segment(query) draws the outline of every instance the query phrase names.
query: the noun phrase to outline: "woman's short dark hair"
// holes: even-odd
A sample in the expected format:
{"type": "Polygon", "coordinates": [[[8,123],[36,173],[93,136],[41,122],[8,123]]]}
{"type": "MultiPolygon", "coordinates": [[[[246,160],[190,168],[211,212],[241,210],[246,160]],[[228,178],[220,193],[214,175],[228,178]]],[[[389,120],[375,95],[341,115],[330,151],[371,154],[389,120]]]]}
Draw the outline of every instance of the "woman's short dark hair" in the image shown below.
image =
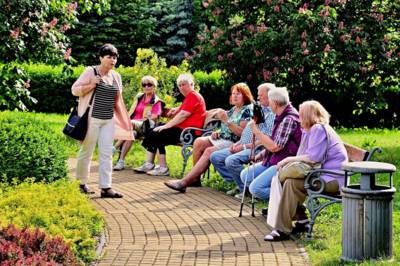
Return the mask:
{"type": "Polygon", "coordinates": [[[101,46],[101,48],[99,50],[99,56],[102,57],[109,55],[110,56],[114,56],[118,57],[119,56],[117,48],[113,45],[108,43],[101,46]]]}

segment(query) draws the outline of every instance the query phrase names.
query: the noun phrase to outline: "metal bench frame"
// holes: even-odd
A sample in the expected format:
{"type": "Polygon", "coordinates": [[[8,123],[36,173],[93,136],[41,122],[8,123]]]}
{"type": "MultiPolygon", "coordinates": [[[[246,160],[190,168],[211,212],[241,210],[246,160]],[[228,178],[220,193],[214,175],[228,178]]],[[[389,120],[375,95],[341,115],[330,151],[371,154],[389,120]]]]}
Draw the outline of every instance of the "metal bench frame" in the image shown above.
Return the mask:
{"type": "MultiPolygon", "coordinates": [[[[329,195],[323,192],[325,188],[326,184],[323,179],[319,178],[323,174],[332,174],[346,177],[345,171],[337,170],[333,170],[317,169],[310,172],[305,178],[304,187],[307,193],[308,197],[306,201],[306,207],[310,214],[310,221],[306,239],[311,241],[313,228],[315,224],[317,217],[324,208],[333,204],[342,202],[341,196],[340,194],[334,195],[329,195]],[[329,201],[321,203],[320,199],[325,199],[329,201]]],[[[373,148],[369,151],[364,150],[357,147],[349,144],[345,144],[346,149],[349,157],[349,161],[370,161],[371,157],[377,152],[380,153],[383,151],[377,147],[373,148]]],[[[353,174],[348,172],[347,175],[348,176],[353,174]]],[[[347,187],[347,179],[345,185],[347,187]]]]}

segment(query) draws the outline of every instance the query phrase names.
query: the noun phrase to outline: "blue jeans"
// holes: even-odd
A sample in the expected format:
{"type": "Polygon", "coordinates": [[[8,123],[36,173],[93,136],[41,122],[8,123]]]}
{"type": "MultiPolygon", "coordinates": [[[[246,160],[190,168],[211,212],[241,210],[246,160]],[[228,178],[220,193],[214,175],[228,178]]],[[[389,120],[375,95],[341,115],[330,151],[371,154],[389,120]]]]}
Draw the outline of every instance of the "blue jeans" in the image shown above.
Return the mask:
{"type": "Polygon", "coordinates": [[[223,177],[226,182],[235,182],[239,188],[241,192],[244,190],[244,184],[241,179],[240,176],[241,171],[244,169],[243,165],[249,162],[250,148],[236,153],[231,153],[228,148],[224,148],[226,149],[219,150],[212,153],[210,159],[211,163],[213,164],[216,171],[223,177]]]}
{"type": "Polygon", "coordinates": [[[273,177],[277,171],[276,166],[263,166],[261,162],[254,164],[254,167],[248,167],[242,171],[240,176],[243,183],[245,183],[246,177],[247,175],[247,187],[249,184],[249,189],[250,193],[256,197],[267,201],[269,198],[271,182],[273,177]],[[254,168],[254,173],[253,171],[254,168]]]}

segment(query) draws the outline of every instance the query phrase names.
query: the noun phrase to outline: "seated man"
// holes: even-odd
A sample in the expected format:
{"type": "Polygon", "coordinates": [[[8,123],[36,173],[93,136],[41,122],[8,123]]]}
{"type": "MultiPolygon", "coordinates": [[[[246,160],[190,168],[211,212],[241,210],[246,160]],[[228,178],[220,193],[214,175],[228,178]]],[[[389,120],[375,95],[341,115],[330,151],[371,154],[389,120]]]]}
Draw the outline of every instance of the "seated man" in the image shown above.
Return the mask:
{"type": "Polygon", "coordinates": [[[241,172],[241,180],[247,187],[250,183],[249,189],[251,194],[258,198],[265,200],[269,199],[270,189],[272,178],[277,172],[276,164],[287,157],[296,155],[301,139],[302,134],[298,111],[290,104],[288,93],[286,87],[271,89],[268,94],[270,108],[275,115],[275,119],[271,137],[262,133],[253,122],[249,122],[255,135],[260,141],[265,148],[263,155],[263,161],[255,164],[251,169],[247,168],[241,172]]]}
{"type": "MultiPolygon", "coordinates": [[[[249,124],[248,124],[242,132],[241,139],[232,146],[221,150],[215,151],[211,154],[210,160],[217,172],[228,182],[235,182],[238,186],[234,189],[226,193],[230,195],[243,192],[244,188],[244,185],[240,178],[240,174],[243,169],[243,165],[248,163],[253,139],[253,134],[252,129],[249,124]]],[[[271,136],[275,116],[269,107],[268,96],[269,90],[275,88],[275,85],[271,83],[263,83],[258,88],[258,99],[263,109],[265,119],[263,123],[258,124],[257,127],[265,134],[271,136]]],[[[261,143],[258,139],[255,144],[256,146],[261,143]]]]}

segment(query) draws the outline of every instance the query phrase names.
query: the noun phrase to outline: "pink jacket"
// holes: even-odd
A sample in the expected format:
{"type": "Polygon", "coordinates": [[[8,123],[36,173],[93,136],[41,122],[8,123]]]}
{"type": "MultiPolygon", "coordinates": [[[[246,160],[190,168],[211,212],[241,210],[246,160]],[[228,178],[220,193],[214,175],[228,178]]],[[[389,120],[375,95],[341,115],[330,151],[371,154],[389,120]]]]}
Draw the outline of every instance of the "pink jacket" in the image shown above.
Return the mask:
{"type": "MultiPolygon", "coordinates": [[[[120,74],[113,70],[111,70],[111,73],[115,79],[119,88],[119,91],[116,97],[116,102],[114,110],[114,116],[115,126],[114,139],[133,140],[132,125],[127,112],[125,105],[123,101],[122,92],[122,82],[120,74]]],[[[82,90],[82,86],[88,85],[92,78],[96,77],[92,67],[87,67],[85,70],[75,82],[72,86],[72,94],[79,97],[78,111],[78,115],[81,116],[83,115],[89,105],[90,99],[94,91],[93,90],[85,94],[82,90]]],[[[92,109],[90,109],[89,118],[89,125],[90,121],[92,109]]],[[[96,100],[94,98],[93,102],[96,100]]]]}

